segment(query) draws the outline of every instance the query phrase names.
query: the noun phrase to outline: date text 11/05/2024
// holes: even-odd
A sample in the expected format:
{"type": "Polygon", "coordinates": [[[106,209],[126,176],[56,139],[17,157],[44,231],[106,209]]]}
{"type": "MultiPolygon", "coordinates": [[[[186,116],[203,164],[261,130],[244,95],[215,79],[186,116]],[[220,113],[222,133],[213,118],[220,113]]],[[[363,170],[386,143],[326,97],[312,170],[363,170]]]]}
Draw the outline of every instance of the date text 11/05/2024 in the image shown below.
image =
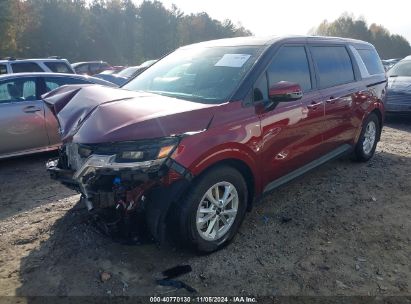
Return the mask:
{"type": "Polygon", "coordinates": [[[218,297],[208,296],[188,297],[184,296],[180,297],[174,296],[170,296],[166,297],[150,297],[150,303],[207,303],[256,303],[258,302],[255,297],[241,296],[226,297],[222,296],[218,297]]]}

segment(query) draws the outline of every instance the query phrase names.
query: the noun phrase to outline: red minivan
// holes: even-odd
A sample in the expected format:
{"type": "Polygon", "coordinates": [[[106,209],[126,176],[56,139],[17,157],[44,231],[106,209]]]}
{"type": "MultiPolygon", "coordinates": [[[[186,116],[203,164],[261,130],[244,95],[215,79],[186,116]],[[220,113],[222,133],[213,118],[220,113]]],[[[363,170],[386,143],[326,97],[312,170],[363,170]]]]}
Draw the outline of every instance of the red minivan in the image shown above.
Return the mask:
{"type": "Polygon", "coordinates": [[[79,191],[88,209],[109,226],[126,227],[136,214],[142,215],[152,235],[160,242],[171,234],[182,243],[203,252],[210,252],[218,249],[234,237],[245,215],[256,200],[285,183],[334,158],[350,153],[359,161],[367,161],[372,157],[380,137],[384,119],[383,101],[386,93],[387,81],[380,58],[372,45],[362,41],[339,38],[315,37],[279,37],[268,39],[248,37],[210,41],[182,47],[160,60],[139,76],[118,89],[94,85],[61,87],[42,97],[58,119],[63,142],[59,158],[48,162],[47,166],[52,176],[71,188],[79,191]]]}

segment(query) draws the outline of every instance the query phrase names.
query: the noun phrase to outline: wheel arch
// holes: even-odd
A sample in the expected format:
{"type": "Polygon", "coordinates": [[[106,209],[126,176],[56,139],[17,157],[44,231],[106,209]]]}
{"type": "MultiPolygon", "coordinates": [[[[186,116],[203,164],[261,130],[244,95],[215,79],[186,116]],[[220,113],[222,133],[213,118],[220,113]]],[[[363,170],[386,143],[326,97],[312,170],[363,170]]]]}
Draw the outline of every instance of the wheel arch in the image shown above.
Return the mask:
{"type": "Polygon", "coordinates": [[[237,158],[229,158],[227,159],[220,160],[213,163],[206,168],[198,175],[193,179],[193,183],[197,179],[216,167],[223,166],[229,166],[237,170],[243,177],[247,187],[247,209],[249,212],[252,208],[254,200],[256,193],[256,185],[255,176],[252,171],[249,165],[244,161],[237,158]]]}
{"type": "Polygon", "coordinates": [[[382,128],[383,128],[384,118],[383,112],[380,107],[376,106],[375,106],[366,112],[362,118],[361,124],[357,131],[355,135],[354,143],[354,147],[356,145],[358,141],[363,127],[366,120],[369,116],[369,115],[374,114],[376,115],[379,121],[380,127],[380,129],[378,133],[377,141],[379,141],[380,140],[382,128]]]}

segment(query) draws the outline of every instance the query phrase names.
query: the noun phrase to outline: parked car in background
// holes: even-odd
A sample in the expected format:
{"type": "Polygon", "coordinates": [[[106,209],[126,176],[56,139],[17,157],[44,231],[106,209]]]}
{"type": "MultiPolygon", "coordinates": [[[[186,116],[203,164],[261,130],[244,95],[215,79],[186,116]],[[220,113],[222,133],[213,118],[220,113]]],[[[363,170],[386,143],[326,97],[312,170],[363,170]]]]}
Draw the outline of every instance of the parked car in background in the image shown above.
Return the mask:
{"type": "Polygon", "coordinates": [[[77,74],[88,75],[92,76],[93,75],[101,73],[102,71],[109,70],[114,70],[111,65],[110,66],[107,62],[101,61],[91,61],[87,62],[80,62],[74,63],[71,65],[77,74]]]}
{"type": "Polygon", "coordinates": [[[44,72],[67,73],[75,73],[75,72],[67,60],[58,58],[54,57],[39,59],[20,59],[10,58],[0,60],[0,75],[7,74],[16,73],[39,72],[44,72]]]}
{"type": "Polygon", "coordinates": [[[385,72],[375,48],[370,44],[362,41],[327,37],[293,37],[265,39],[245,37],[204,42],[180,48],[167,56],[119,89],[90,86],[74,90],[67,87],[58,89],[44,96],[44,100],[55,114],[60,122],[64,144],[59,158],[47,163],[51,176],[80,192],[87,208],[110,224],[115,223],[124,228],[133,214],[139,213],[143,215],[152,234],[158,241],[171,234],[182,243],[203,252],[210,252],[220,248],[234,237],[245,215],[257,199],[296,177],[334,158],[351,152],[358,161],[367,161],[372,157],[380,137],[384,116],[383,101],[387,84],[385,72]]]}
{"type": "Polygon", "coordinates": [[[386,111],[390,113],[411,113],[411,55],[396,63],[387,73],[388,78],[389,76],[388,82],[387,97],[385,105],[386,111]]]}
{"type": "Polygon", "coordinates": [[[401,58],[395,58],[397,59],[392,59],[382,60],[383,65],[386,71],[387,71],[392,68],[395,64],[401,60],[401,58]]]}
{"type": "Polygon", "coordinates": [[[99,84],[114,87],[115,85],[100,79],[86,76],[71,74],[45,73],[20,73],[0,76],[0,158],[4,158],[8,157],[55,149],[57,148],[60,142],[57,122],[54,117],[41,99],[41,95],[61,86],[71,84],[99,84]]]}
{"type": "Polygon", "coordinates": [[[140,74],[157,61],[158,60],[150,60],[145,62],[138,66],[134,66],[128,67],[119,72],[115,73],[110,73],[108,74],[104,72],[93,76],[115,83],[120,86],[127,82],[129,80],[139,75],[140,74]]]}

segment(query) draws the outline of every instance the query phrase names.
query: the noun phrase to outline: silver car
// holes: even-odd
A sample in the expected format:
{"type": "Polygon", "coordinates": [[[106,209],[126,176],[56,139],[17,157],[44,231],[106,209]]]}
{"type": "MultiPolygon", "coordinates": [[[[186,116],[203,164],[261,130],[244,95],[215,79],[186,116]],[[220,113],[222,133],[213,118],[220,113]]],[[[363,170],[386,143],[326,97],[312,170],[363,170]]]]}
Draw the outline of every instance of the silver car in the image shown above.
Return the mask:
{"type": "Polygon", "coordinates": [[[50,111],[44,104],[40,96],[45,93],[63,85],[72,84],[97,84],[109,86],[117,86],[109,82],[93,77],[71,74],[45,73],[19,73],[0,76],[0,159],[15,156],[51,150],[58,148],[60,141],[60,137],[58,131],[58,125],[56,120],[50,111]]]}
{"type": "Polygon", "coordinates": [[[387,73],[388,78],[389,76],[388,83],[387,96],[385,104],[385,108],[387,113],[411,113],[411,55],[396,63],[387,73]]]}

